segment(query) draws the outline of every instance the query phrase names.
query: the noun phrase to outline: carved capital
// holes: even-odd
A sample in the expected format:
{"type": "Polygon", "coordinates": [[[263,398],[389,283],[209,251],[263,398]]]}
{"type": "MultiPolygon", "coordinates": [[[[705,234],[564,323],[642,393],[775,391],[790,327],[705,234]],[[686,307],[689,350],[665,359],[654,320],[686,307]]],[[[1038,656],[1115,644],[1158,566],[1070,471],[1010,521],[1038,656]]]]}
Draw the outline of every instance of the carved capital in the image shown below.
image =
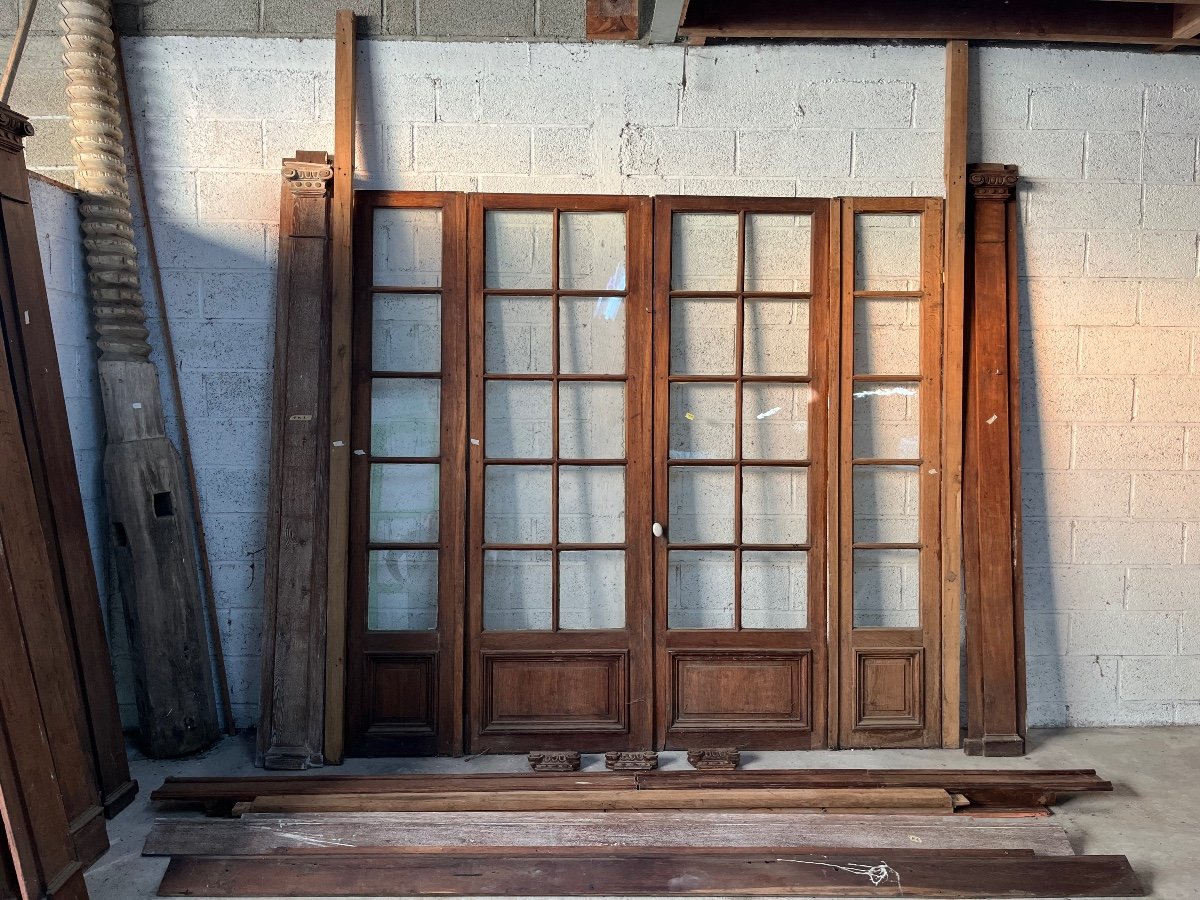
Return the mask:
{"type": "Polygon", "coordinates": [[[616,771],[644,771],[658,769],[658,753],[654,751],[610,751],[605,753],[605,762],[606,768],[616,771]]]}
{"type": "Polygon", "coordinates": [[[968,167],[968,182],[973,189],[975,198],[991,200],[1006,200],[1011,199],[1018,181],[1018,167],[1014,165],[994,164],[977,164],[968,167]]]}
{"type": "Polygon", "coordinates": [[[528,758],[531,769],[537,772],[562,772],[579,771],[581,763],[580,751],[533,751],[528,754],[528,758]]]}
{"type": "Polygon", "coordinates": [[[16,112],[4,104],[0,104],[0,148],[8,152],[18,153],[24,150],[23,142],[25,137],[32,136],[34,132],[33,126],[26,117],[16,112]]]}
{"type": "Polygon", "coordinates": [[[332,159],[327,155],[324,162],[312,162],[295,159],[284,160],[281,174],[294,196],[321,197],[328,195],[333,175],[332,159]]]}
{"type": "Polygon", "coordinates": [[[740,762],[740,752],[734,748],[703,748],[688,750],[687,757],[688,761],[696,770],[711,771],[728,771],[736,769],[740,762]]]}

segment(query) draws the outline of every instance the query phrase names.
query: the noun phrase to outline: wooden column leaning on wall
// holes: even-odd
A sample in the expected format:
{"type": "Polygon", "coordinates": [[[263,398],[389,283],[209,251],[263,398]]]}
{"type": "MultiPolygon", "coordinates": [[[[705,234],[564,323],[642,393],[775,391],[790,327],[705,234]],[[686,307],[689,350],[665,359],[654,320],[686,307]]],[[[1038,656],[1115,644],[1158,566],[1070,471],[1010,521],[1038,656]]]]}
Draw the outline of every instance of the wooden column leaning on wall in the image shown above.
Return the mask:
{"type": "Polygon", "coordinates": [[[87,729],[85,751],[89,754],[106,814],[111,817],[126,807],[137,793],[137,783],[131,779],[112,669],[76,467],[48,301],[28,189],[28,174],[18,137],[7,130],[22,119],[6,117],[0,121],[0,162],[3,184],[16,191],[4,190],[0,199],[4,253],[12,265],[12,290],[0,295],[0,318],[9,352],[23,434],[33,473],[41,522],[72,654],[87,729]]]}
{"type": "Polygon", "coordinates": [[[967,755],[1013,756],[1025,753],[1025,675],[1021,543],[1020,432],[1017,351],[1016,206],[1014,196],[1019,173],[1014,165],[980,164],[969,167],[968,178],[972,199],[968,289],[967,397],[964,489],[964,557],[967,593],[968,732],[965,747],[967,755]]]}
{"type": "Polygon", "coordinates": [[[270,476],[268,506],[267,559],[262,659],[262,692],[256,763],[267,768],[299,769],[322,765],[325,728],[325,683],[329,446],[330,187],[334,163],[326,152],[302,151],[283,163],[270,476]]]}
{"type": "MultiPolygon", "coordinates": [[[[0,315],[6,352],[5,390],[12,391],[15,435],[22,458],[1,463],[0,484],[0,554],[9,570],[23,636],[27,643],[56,783],[69,820],[79,860],[88,865],[108,848],[82,680],[92,669],[81,668],[76,649],[86,649],[111,680],[81,506],[74,508],[78,521],[69,520],[68,494],[78,489],[60,384],[45,369],[57,363],[23,156],[22,139],[32,132],[26,118],[0,105],[0,251],[4,271],[0,278],[0,315]],[[77,602],[101,633],[85,634],[87,646],[75,647],[70,602],[77,602]],[[55,433],[49,426],[56,413],[62,417],[59,447],[43,447],[41,441],[55,433]],[[83,582],[89,578],[93,610],[84,610],[83,582]],[[69,580],[62,566],[86,564],[86,572],[71,572],[69,580]],[[70,465],[60,468],[63,440],[70,465]],[[70,524],[77,533],[56,532],[56,528],[70,524]],[[61,554],[68,546],[73,552],[69,558],[61,554]],[[51,483],[61,477],[70,483],[51,483]]],[[[118,718],[104,726],[116,729],[117,756],[124,756],[118,718]]],[[[97,711],[104,720],[101,696],[97,694],[97,711]]],[[[111,714],[117,715],[113,696],[111,714]]]]}
{"type": "MultiPolygon", "coordinates": [[[[35,479],[9,357],[10,335],[0,343],[0,811],[12,875],[4,880],[25,900],[51,895],[62,900],[81,900],[88,897],[81,870],[108,847],[103,814],[84,743],[86,730],[66,626],[34,486],[35,479]]],[[[28,177],[23,164],[23,139],[32,132],[26,119],[0,104],[0,204],[6,209],[0,289],[6,307],[12,304],[23,277],[16,270],[40,264],[35,242],[31,253],[20,231],[10,235],[7,215],[13,203],[29,204],[28,177]],[[22,245],[23,257],[13,258],[14,239],[22,245]]],[[[28,215],[25,229],[32,238],[32,216],[28,215]]]]}

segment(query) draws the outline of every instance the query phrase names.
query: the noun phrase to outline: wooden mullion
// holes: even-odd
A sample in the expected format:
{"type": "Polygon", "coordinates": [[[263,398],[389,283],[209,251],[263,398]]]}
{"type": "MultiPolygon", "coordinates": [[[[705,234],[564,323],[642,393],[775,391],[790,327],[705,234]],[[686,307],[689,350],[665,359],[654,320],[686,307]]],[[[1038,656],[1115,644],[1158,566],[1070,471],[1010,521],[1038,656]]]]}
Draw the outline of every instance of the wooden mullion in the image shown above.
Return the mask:
{"type": "MultiPolygon", "coordinates": [[[[483,677],[478,661],[483,630],[483,541],[485,447],[487,442],[484,380],[485,300],[483,290],[485,283],[485,211],[482,194],[469,196],[467,253],[468,283],[466,299],[468,314],[467,358],[469,367],[468,410],[469,454],[467,544],[467,586],[465,628],[467,653],[464,666],[471,698],[479,697],[482,689],[483,677]]],[[[465,748],[469,753],[477,750],[476,733],[479,727],[473,698],[465,706],[465,748]]]]}
{"type": "Polygon", "coordinates": [[[967,188],[966,174],[969,121],[969,53],[966,41],[949,41],[946,47],[946,98],[944,154],[945,210],[943,371],[942,434],[943,457],[941,614],[942,694],[942,747],[961,747],[960,705],[962,694],[960,670],[962,622],[963,546],[964,349],[967,188]]]}
{"type": "Polygon", "coordinates": [[[552,372],[553,378],[551,389],[552,442],[551,449],[551,561],[552,583],[551,631],[559,632],[559,604],[560,600],[559,579],[560,572],[559,549],[559,450],[560,428],[559,374],[561,366],[560,353],[560,262],[559,255],[560,209],[554,208],[552,212],[551,256],[551,284],[554,292],[551,297],[552,372]]]}
{"type": "Polygon", "coordinates": [[[501,381],[540,381],[573,382],[582,381],[591,382],[622,383],[628,380],[625,375],[605,374],[569,373],[565,374],[543,373],[487,373],[481,376],[484,382],[501,381]]]}
{"type": "Polygon", "coordinates": [[[506,296],[521,297],[547,297],[556,296],[574,298],[606,298],[613,297],[624,298],[629,296],[629,291],[622,289],[579,289],[557,288],[494,288],[488,287],[483,292],[485,297],[502,297],[506,296]]]}

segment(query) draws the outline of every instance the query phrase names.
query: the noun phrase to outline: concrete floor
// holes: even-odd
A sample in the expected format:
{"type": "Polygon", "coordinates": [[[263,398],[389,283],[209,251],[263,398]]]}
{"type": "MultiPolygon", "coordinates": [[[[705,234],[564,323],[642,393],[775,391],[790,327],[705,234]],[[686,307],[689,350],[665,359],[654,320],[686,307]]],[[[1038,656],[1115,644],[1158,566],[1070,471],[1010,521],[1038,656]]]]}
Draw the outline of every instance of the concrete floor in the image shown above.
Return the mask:
{"type": "MultiPolygon", "coordinates": [[[[977,759],[947,750],[829,751],[742,753],[745,768],[1023,768],[1094,768],[1116,785],[1113,794],[1085,794],[1065,797],[1056,809],[1056,819],[1068,830],[1077,853],[1126,854],[1155,898],[1200,898],[1200,727],[1037,730],[1030,734],[1029,754],[1019,759],[977,759]]],[[[168,860],[139,856],[144,839],[157,814],[147,798],[167,775],[252,775],[252,742],[244,736],[226,740],[204,755],[183,760],[155,761],[134,754],[131,767],[142,788],[138,799],[108,826],[112,848],[87,874],[92,900],[136,900],[153,897],[168,860]]],[[[354,760],[341,767],[314,771],[353,774],[401,772],[479,772],[528,771],[524,756],[485,756],[470,760],[447,758],[354,760]]],[[[689,768],[682,753],[662,753],[662,768],[689,768]]],[[[601,756],[585,757],[585,770],[604,770],[601,756]]]]}

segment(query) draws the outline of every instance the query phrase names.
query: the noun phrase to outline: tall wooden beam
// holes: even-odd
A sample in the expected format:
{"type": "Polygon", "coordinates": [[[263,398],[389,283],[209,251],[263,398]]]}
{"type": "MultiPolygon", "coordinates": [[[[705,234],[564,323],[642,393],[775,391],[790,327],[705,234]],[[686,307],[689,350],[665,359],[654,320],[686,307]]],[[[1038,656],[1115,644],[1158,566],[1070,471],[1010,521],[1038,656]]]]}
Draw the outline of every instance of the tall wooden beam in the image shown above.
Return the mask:
{"type": "Polygon", "coordinates": [[[335,145],[332,206],[330,213],[331,246],[330,409],[330,451],[328,552],[327,624],[324,761],[338,765],[343,760],[345,731],[345,677],[350,471],[351,357],[353,301],[352,233],[353,179],[355,164],[356,83],[356,16],[351,10],[340,10],[337,16],[335,48],[335,98],[334,121],[335,145]]]}
{"type": "Polygon", "coordinates": [[[943,401],[942,564],[942,746],[960,746],[960,670],[962,587],[962,475],[964,376],[963,372],[966,233],[968,98],[968,46],[966,41],[949,41],[946,47],[945,124],[944,133],[945,225],[944,268],[943,401]]]}

